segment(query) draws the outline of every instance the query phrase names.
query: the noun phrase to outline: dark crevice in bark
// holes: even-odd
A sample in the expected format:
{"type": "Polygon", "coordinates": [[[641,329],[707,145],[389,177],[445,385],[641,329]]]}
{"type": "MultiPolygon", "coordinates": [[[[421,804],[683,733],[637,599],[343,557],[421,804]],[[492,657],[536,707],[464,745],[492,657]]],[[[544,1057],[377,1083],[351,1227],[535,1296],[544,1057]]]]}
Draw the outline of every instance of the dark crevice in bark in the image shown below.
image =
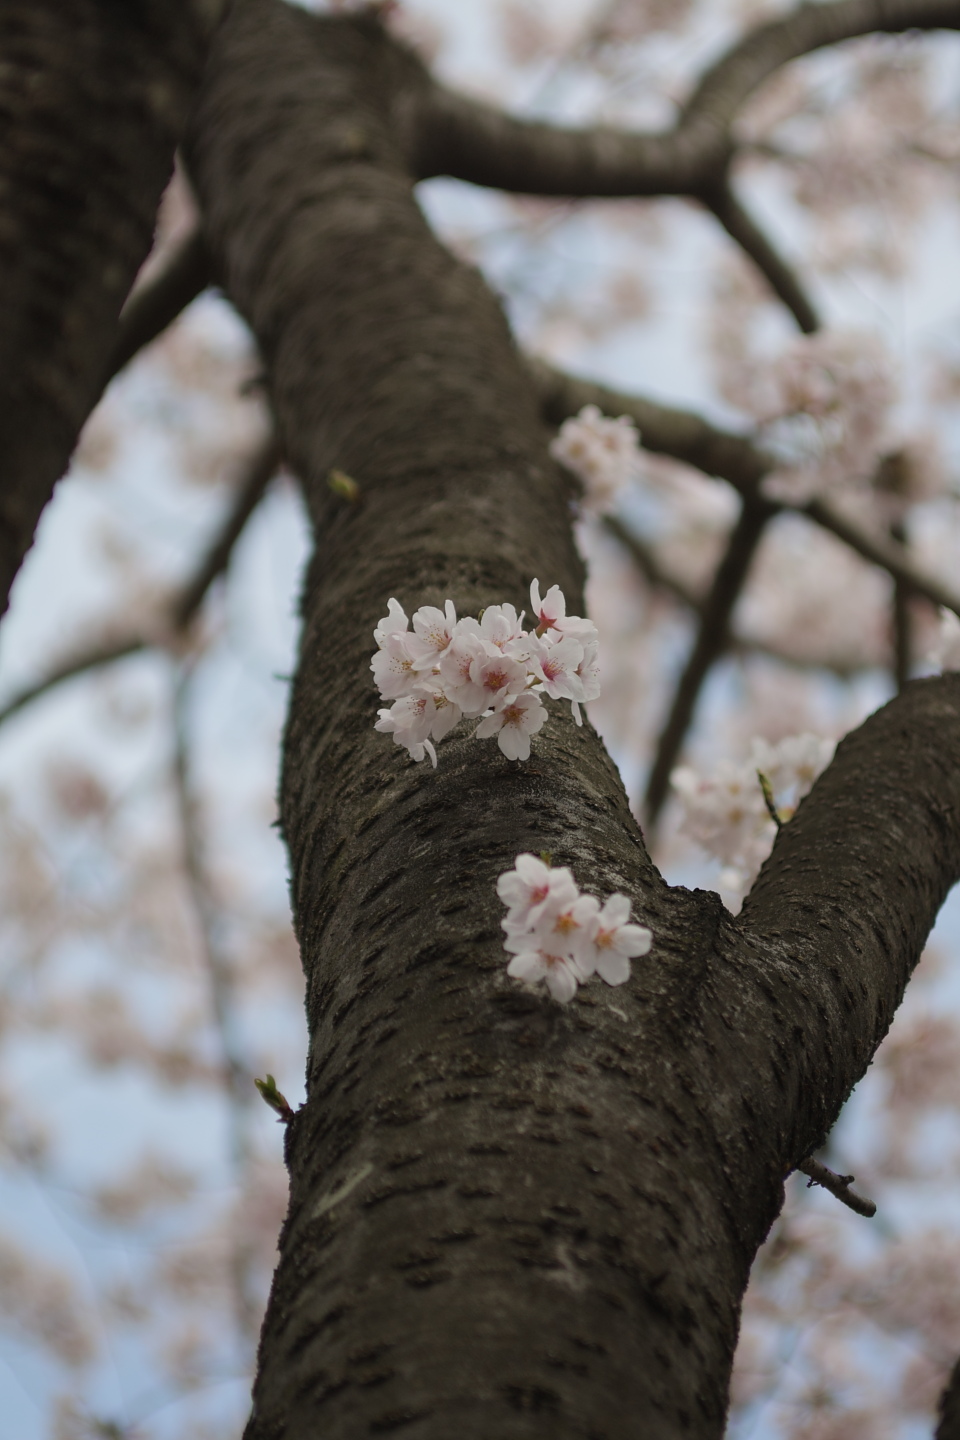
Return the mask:
{"type": "Polygon", "coordinates": [[[442,743],[438,770],[416,765],[372,727],[378,704],[369,672],[373,628],[393,594],[409,609],[451,597],[461,612],[506,599],[523,608],[530,579],[561,584],[574,611],[583,598],[565,478],[549,458],[537,395],[489,291],[431,237],[414,199],[401,117],[410,65],[370,21],[319,20],[267,0],[238,0],[216,44],[188,148],[209,244],[229,295],[262,346],[285,453],[302,483],[318,547],[304,585],[302,645],[285,742],[281,808],[307,990],[309,1098],[286,1132],[292,1196],[264,1333],[248,1440],[344,1440],[401,1429],[424,1440],[480,1437],[719,1437],[741,1298],[753,1257],[781,1203],[783,1175],[815,1149],[881,1036],[957,861],[960,678],[911,687],[879,717],[878,775],[867,774],[868,741],[853,736],[782,836],[739,921],[713,895],[667,887],[648,858],[615,769],[595,734],[556,709],[524,766],[461,731],[442,743]],[[654,949],[622,989],[588,985],[566,1009],[507,980],[494,882],[519,851],[546,849],[601,896],[621,889],[655,933],[654,949]],[[345,505],[325,483],[334,465],[358,480],[363,504],[345,505]],[[820,814],[831,872],[826,879],[805,857],[820,814]],[[865,784],[868,823],[883,827],[874,852],[860,835],[865,784]],[[838,1055],[843,1027],[855,1034],[849,1058],[838,1055]],[[781,876],[783,915],[771,893],[781,876]]]}
{"type": "Polygon", "coordinates": [[[172,169],[174,152],[198,78],[205,41],[198,10],[184,0],[131,0],[122,6],[103,0],[62,0],[56,7],[27,0],[7,0],[0,13],[0,179],[6,196],[0,230],[0,305],[4,318],[0,355],[0,454],[4,479],[0,493],[0,614],[43,508],[66,465],[80,430],[99,393],[120,309],[150,245],[158,201],[172,169]]]}

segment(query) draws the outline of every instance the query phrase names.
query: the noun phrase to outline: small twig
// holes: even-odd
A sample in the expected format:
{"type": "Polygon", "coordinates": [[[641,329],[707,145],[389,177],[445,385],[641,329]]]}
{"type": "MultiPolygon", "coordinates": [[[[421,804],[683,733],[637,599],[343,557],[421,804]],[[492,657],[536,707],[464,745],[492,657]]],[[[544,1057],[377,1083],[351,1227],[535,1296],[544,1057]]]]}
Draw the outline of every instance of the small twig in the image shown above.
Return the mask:
{"type": "Polygon", "coordinates": [[[630,555],[638,569],[651,586],[665,590],[694,612],[699,613],[701,608],[701,600],[683,581],[667,572],[660,563],[652,547],[637,536],[615,515],[603,516],[602,525],[630,555]]]}
{"type": "Polygon", "coordinates": [[[756,772],[767,810],[778,831],[782,828],[784,822],[776,806],[772,785],[768,777],[758,769],[756,772]]]}
{"type": "Polygon", "coordinates": [[[814,1158],[809,1157],[796,1166],[797,1171],[808,1176],[808,1188],[815,1184],[825,1188],[850,1209],[867,1218],[876,1216],[877,1207],[874,1202],[849,1189],[855,1177],[851,1175],[846,1176],[837,1174],[814,1158]]]}

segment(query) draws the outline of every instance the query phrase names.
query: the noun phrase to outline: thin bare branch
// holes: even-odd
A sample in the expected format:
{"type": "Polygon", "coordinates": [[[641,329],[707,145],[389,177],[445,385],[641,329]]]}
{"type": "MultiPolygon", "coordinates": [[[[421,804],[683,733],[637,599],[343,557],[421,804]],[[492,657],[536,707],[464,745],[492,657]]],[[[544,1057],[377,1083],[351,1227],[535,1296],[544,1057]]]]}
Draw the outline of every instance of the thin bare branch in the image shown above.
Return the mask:
{"type": "Polygon", "coordinates": [[[671,131],[646,134],[605,127],[573,129],[520,119],[431,83],[424,88],[414,145],[414,165],[420,178],[443,174],[486,186],[528,194],[566,196],[704,195],[715,184],[717,175],[724,172],[733,149],[731,126],[743,104],[765,79],[783,65],[811,51],[874,32],[896,33],[908,29],[957,28],[960,24],[958,0],[836,0],[832,4],[801,5],[783,17],[755,27],[704,74],[671,131]]]}
{"type": "Polygon", "coordinates": [[[41,680],[24,690],[0,710],[0,724],[34,701],[61,684],[80,675],[140,652],[148,648],[148,642],[138,634],[124,637],[93,646],[62,663],[41,680]]]}
{"type": "MultiPolygon", "coordinates": [[[[626,550],[647,582],[654,587],[665,591],[699,616],[703,603],[703,597],[695,593],[683,580],[666,569],[652,547],[637,536],[617,516],[605,516],[602,523],[604,527],[626,550]]],[[[765,656],[797,670],[808,671],[816,669],[828,671],[842,678],[848,678],[863,667],[838,663],[837,659],[800,657],[776,645],[740,635],[734,630],[730,638],[728,648],[731,653],[765,656]]]]}
{"type": "Polygon", "coordinates": [[[176,630],[185,630],[199,610],[213,583],[227,568],[235,545],[280,463],[280,448],[275,433],[271,432],[250,457],[231,506],[219,531],[192,579],[185,587],[170,610],[176,630]]]}
{"type": "Polygon", "coordinates": [[[157,646],[165,635],[184,634],[214,582],[226,570],[234,546],[279,463],[279,447],[272,433],[252,454],[221,529],[205,554],[195,574],[170,605],[168,619],[149,634],[138,632],[93,644],[55,668],[41,680],[24,690],[0,710],[0,725],[23,708],[70,679],[157,646]]]}
{"type": "Polygon", "coordinates": [[[116,337],[106,366],[104,384],[111,379],[143,348],[155,340],[211,282],[211,265],[199,225],[175,251],[162,271],[140,288],[135,288],[122,310],[116,337]]]}
{"type": "Polygon", "coordinates": [[[681,579],[668,573],[661,564],[652,547],[628,529],[618,517],[609,514],[603,518],[603,526],[631,556],[640,572],[652,587],[665,590],[688,608],[699,614],[702,601],[681,579]]]}
{"type": "Polygon", "coordinates": [[[811,333],[820,328],[820,321],[815,308],[794,271],[736,197],[727,180],[712,192],[705,192],[702,197],[704,203],[716,217],[732,239],[738,243],[768,281],[771,288],[791,312],[803,333],[811,333]]]}
{"type": "MultiPolygon", "coordinates": [[[[222,920],[207,877],[198,800],[192,783],[189,726],[190,683],[194,672],[190,661],[178,666],[172,709],[174,741],[173,774],[180,823],[184,869],[197,924],[201,955],[208,983],[211,1012],[218,1041],[229,1122],[230,1158],[238,1191],[243,1193],[254,1154],[251,1121],[255,1090],[252,1070],[246,1060],[237,1025],[236,986],[229,952],[224,942],[222,920]]],[[[252,1255],[247,1244],[238,1239],[231,1248],[231,1276],[235,1320],[240,1337],[249,1345],[256,1338],[260,1317],[260,1308],[254,1286],[252,1255]]]]}
{"type": "Polygon", "coordinates": [[[805,515],[823,528],[834,534],[867,560],[885,570],[911,593],[921,596],[935,605],[945,607],[960,616],[960,595],[950,587],[925,574],[915,565],[905,546],[879,533],[871,534],[841,513],[837,507],[827,499],[815,499],[803,504],[783,507],[805,515]]]}
{"type": "Polygon", "coordinates": [[[776,507],[755,496],[744,500],[739,518],[732,531],[709,593],[702,604],[698,630],[694,645],[678,684],[671,709],[658,743],[655,759],[648,781],[644,804],[648,828],[654,825],[668,793],[669,779],[691,723],[703,684],[712,666],[729,644],[732,612],[747,580],[750,568],[768,522],[776,512],[776,507]]]}
{"type": "Polygon", "coordinates": [[[815,1184],[826,1189],[851,1210],[867,1218],[872,1218],[876,1215],[877,1207],[875,1203],[850,1188],[856,1176],[850,1175],[839,1175],[811,1156],[796,1167],[799,1172],[808,1176],[808,1187],[815,1184]]]}

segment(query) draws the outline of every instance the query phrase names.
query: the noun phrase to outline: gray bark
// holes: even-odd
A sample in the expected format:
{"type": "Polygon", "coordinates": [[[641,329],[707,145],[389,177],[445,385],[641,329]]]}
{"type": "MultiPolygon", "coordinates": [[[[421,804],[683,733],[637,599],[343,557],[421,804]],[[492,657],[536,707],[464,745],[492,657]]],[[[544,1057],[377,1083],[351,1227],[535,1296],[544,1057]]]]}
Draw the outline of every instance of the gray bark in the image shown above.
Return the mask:
{"type": "Polygon", "coordinates": [[[462,614],[504,599],[523,607],[530,579],[560,584],[577,611],[582,582],[563,477],[549,460],[536,394],[491,295],[429,233],[412,194],[419,70],[370,20],[317,20],[267,0],[238,0],[216,43],[188,149],[214,264],[262,345],[285,454],[301,479],[317,540],[303,595],[303,638],[286,737],[281,799],[309,1020],[308,1099],[287,1132],[292,1197],[263,1338],[248,1440],[327,1440],[403,1431],[412,1437],[714,1437],[721,1434],[741,1297],[753,1258],[781,1204],[783,1177],[821,1143],[886,1030],[943,897],[960,872],[960,676],[914,684],[851,737],[780,838],[740,918],[729,917],[716,895],[668,887],[650,862],[614,768],[594,732],[555,712],[524,766],[459,732],[442,744],[438,771],[415,765],[372,727],[378,705],[368,669],[372,628],[394,594],[409,608],[453,598],[462,614]],[[545,849],[599,895],[622,889],[656,936],[653,951],[621,990],[591,985],[566,1009],[507,980],[494,881],[520,851],[545,849]],[[361,504],[339,501],[325,483],[334,465],[359,482],[361,504]]]}
{"type": "Polygon", "coordinates": [[[120,309],[150,245],[159,198],[171,172],[175,150],[199,76],[207,29],[217,6],[184,0],[56,0],[5,0],[0,9],[0,312],[3,316],[0,369],[0,615],[5,610],[11,586],[57,479],[65,469],[81,428],[103,387],[120,309]]]}

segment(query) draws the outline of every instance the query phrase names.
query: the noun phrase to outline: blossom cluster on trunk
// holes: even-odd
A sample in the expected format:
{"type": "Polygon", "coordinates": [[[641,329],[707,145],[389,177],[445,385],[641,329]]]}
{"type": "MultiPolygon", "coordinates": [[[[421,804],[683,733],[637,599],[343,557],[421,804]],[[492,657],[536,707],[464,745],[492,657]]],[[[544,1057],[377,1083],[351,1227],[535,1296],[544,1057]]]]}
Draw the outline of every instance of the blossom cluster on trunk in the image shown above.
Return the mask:
{"type": "Polygon", "coordinates": [[[569,700],[577,725],[581,723],[580,704],[599,697],[599,646],[596,626],[588,619],[566,615],[565,597],[555,584],[541,601],[538,580],[534,580],[529,591],[535,626],[528,631],[523,628],[525,614],[509,603],[486,607],[478,617],[457,617],[454,604],[448,598],[443,611],[431,606],[420,607],[410,620],[394,597],[373,634],[378,647],[370,666],[382,698],[395,703],[381,710],[375,728],[392,736],[418,762],[428,755],[436,767],[435,745],[463,718],[482,717],[475,738],[497,738],[500,749],[509,760],[528,760],[531,736],[539,731],[549,716],[541,697],[569,700]]]}

